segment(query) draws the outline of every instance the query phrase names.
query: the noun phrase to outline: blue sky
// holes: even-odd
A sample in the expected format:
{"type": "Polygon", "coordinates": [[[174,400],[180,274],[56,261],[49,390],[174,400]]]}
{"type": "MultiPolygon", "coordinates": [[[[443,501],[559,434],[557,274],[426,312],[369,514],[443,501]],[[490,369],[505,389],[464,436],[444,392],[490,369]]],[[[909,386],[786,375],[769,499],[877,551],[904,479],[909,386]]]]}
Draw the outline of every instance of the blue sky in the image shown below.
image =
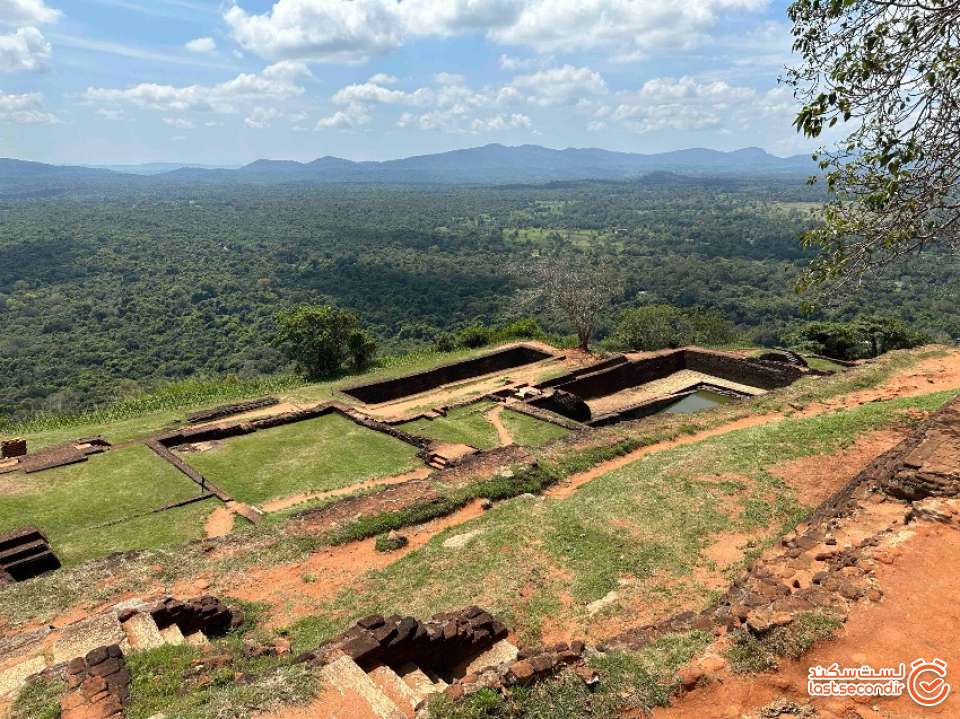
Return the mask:
{"type": "Polygon", "coordinates": [[[776,81],[790,57],[790,29],[782,0],[224,0],[0,0],[0,156],[55,162],[108,164],[165,161],[238,165],[261,157],[307,160],[330,154],[355,159],[386,159],[495,142],[656,152],[695,146],[728,150],[757,145],[782,156],[812,149],[791,127],[794,100],[776,81]]]}

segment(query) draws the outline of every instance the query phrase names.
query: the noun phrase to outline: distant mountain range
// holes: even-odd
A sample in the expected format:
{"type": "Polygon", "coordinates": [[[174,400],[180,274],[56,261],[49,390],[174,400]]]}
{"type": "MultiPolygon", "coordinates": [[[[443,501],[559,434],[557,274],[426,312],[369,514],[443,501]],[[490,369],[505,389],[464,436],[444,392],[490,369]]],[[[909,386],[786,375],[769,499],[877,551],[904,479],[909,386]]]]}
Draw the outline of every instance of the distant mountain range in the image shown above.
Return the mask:
{"type": "Polygon", "coordinates": [[[306,163],[292,161],[260,160],[239,168],[228,168],[161,163],[131,166],[92,167],[60,166],[0,158],[0,192],[7,195],[30,194],[83,187],[93,189],[188,184],[238,184],[251,185],[297,183],[509,184],[583,180],[620,180],[644,177],[656,173],[707,176],[806,175],[817,171],[808,154],[783,158],[772,155],[759,148],[747,148],[731,152],[702,149],[690,149],[657,154],[635,154],[595,149],[572,149],[558,150],[532,145],[510,147],[492,143],[486,146],[380,162],[358,162],[328,156],[306,163]]]}

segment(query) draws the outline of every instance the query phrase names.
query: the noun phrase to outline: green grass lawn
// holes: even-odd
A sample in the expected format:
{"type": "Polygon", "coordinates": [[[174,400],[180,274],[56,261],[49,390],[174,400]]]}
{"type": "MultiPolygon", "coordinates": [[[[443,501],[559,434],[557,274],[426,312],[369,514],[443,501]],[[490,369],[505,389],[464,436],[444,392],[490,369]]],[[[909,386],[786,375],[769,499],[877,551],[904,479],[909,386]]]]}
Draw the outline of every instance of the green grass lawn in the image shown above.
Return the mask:
{"type": "Polygon", "coordinates": [[[398,425],[399,429],[414,435],[452,444],[464,444],[485,450],[500,446],[497,431],[485,416],[495,405],[491,402],[480,402],[468,406],[452,409],[446,416],[430,420],[419,420],[398,425]]]}
{"type": "Polygon", "coordinates": [[[334,490],[373,478],[400,474],[421,465],[414,448],[386,435],[361,427],[338,415],[328,415],[319,418],[278,427],[227,440],[208,451],[183,455],[185,460],[212,482],[239,500],[253,504],[302,492],[334,490]]]}
{"type": "Polygon", "coordinates": [[[150,520],[137,520],[138,524],[88,532],[89,528],[124,518],[199,495],[199,487],[143,445],[90,456],[87,462],[33,474],[16,473],[0,476],[0,533],[28,526],[36,526],[46,533],[62,562],[68,566],[122,549],[155,548],[171,541],[192,538],[194,529],[176,521],[167,526],[166,514],[150,520]]]}
{"type": "Polygon", "coordinates": [[[570,432],[565,428],[507,409],[500,415],[503,422],[512,436],[515,444],[526,447],[539,447],[550,442],[567,436],[570,432]]]}

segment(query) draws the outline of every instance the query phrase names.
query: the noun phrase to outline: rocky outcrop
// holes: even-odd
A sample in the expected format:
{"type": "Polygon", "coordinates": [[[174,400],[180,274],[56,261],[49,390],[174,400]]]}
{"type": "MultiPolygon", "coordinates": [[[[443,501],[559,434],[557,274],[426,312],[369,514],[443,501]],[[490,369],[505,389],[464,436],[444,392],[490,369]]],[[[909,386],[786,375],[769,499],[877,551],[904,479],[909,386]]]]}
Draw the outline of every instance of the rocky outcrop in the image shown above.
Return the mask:
{"type": "Polygon", "coordinates": [[[960,497],[960,400],[956,400],[934,417],[921,431],[915,442],[915,446],[903,456],[890,475],[880,479],[881,488],[890,496],[909,501],[916,501],[931,497],[960,497]]]}

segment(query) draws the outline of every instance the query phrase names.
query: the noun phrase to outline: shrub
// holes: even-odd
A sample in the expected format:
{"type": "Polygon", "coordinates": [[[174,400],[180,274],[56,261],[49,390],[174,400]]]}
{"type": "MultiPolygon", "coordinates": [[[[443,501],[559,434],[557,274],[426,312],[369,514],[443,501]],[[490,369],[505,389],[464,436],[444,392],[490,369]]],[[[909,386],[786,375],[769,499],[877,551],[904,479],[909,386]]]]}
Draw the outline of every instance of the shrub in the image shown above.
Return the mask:
{"type": "Polygon", "coordinates": [[[617,323],[611,343],[618,349],[638,351],[651,351],[693,344],[717,345],[731,342],[737,336],[734,327],[721,313],[700,307],[680,308],[668,305],[651,305],[625,311],[617,323]]]}

